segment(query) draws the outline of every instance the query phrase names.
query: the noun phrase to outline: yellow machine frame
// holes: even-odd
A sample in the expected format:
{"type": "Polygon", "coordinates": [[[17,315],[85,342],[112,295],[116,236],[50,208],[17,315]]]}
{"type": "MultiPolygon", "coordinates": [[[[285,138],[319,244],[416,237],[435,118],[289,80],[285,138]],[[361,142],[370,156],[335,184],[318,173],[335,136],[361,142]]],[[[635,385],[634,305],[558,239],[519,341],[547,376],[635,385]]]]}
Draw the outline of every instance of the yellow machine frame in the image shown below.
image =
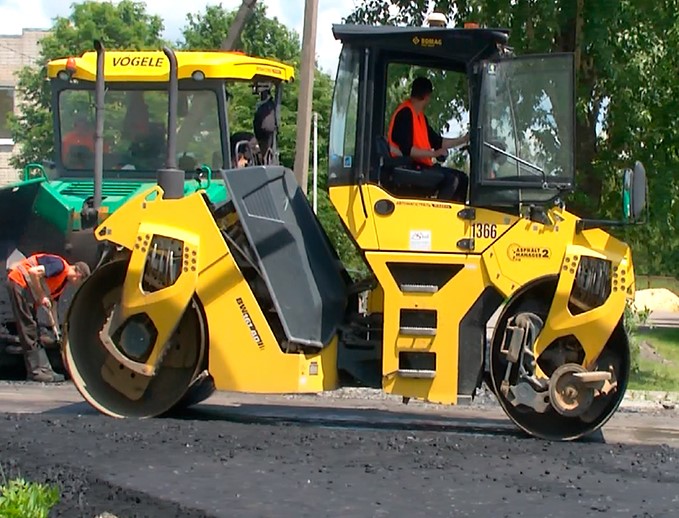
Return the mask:
{"type": "MultiPolygon", "coordinates": [[[[629,374],[629,349],[622,321],[626,301],[634,298],[634,271],[629,247],[598,228],[602,224],[578,218],[558,203],[545,204],[542,211],[518,211],[419,197],[393,195],[380,181],[364,180],[369,119],[359,122],[356,163],[345,155],[329,176],[329,197],[372,273],[367,312],[360,313],[357,302],[362,287],[349,280],[289,170],[281,167],[221,171],[233,199],[217,207],[202,193],[173,196],[170,177],[129,201],[96,229],[97,240],[125,253],[116,260],[102,265],[79,291],[70,309],[63,355],[79,391],[92,405],[111,416],[156,415],[185,402],[205,399],[190,394],[207,378],[217,390],[263,393],[312,393],[354,383],[379,386],[387,393],[453,405],[472,398],[483,380],[489,384],[509,417],[528,434],[551,439],[576,439],[597,429],[609,419],[622,399],[629,374]],[[499,308],[499,318],[490,344],[486,340],[486,323],[499,308]],[[194,328],[204,329],[198,342],[181,341],[194,328]],[[297,284],[308,300],[287,297],[297,284]],[[191,383],[168,382],[173,372],[180,373],[191,383]],[[276,255],[282,248],[294,253],[294,261],[276,255]],[[320,319],[319,332],[303,318],[320,319]],[[144,343],[143,352],[133,352],[135,342],[144,343]],[[189,313],[197,324],[185,328],[189,313]]],[[[466,46],[475,38],[489,54],[502,48],[500,33],[431,29],[430,40],[466,46]]],[[[421,29],[397,28],[387,35],[400,45],[412,41],[418,52],[447,52],[422,48],[421,29]]],[[[645,182],[643,171],[626,172],[626,195],[634,187],[633,214],[636,218],[644,204],[635,190],[645,182]]],[[[178,77],[191,77],[190,54],[178,54],[178,77]]],[[[367,38],[367,28],[344,27],[346,40],[367,38]]],[[[362,71],[358,111],[371,104],[362,71]]],[[[372,30],[376,44],[390,48],[384,27],[372,30]]],[[[158,75],[167,78],[168,71],[159,67],[158,75]]]]}
{"type": "MultiPolygon", "coordinates": [[[[386,217],[370,211],[366,219],[355,200],[360,196],[356,186],[330,187],[330,197],[344,223],[362,250],[375,250],[366,253],[366,260],[380,283],[376,301],[370,300],[371,311],[384,314],[383,389],[389,393],[444,403],[458,403],[457,385],[450,381],[459,379],[459,324],[487,289],[492,288],[508,305],[516,300],[533,284],[552,282],[556,288],[545,325],[534,346],[537,357],[557,338],[573,335],[581,342],[585,352],[584,367],[591,368],[618,324],[627,300],[633,300],[635,291],[633,266],[629,247],[598,228],[576,232],[578,218],[564,210],[555,207],[548,216],[559,223],[552,226],[489,210],[477,209],[475,220],[466,221],[453,217],[466,207],[462,204],[397,199],[378,186],[370,185],[363,187],[366,206],[373,207],[377,200],[390,200],[396,209],[386,217]],[[582,259],[588,257],[611,261],[614,272],[612,294],[600,307],[574,316],[569,309],[575,275],[582,259]],[[404,292],[388,268],[388,263],[458,265],[462,270],[437,292],[404,292]],[[429,379],[401,378],[397,375],[399,352],[418,351],[436,352],[436,377],[429,379]],[[442,317],[434,337],[418,336],[400,332],[400,313],[402,309],[432,310],[442,317]],[[450,254],[461,237],[475,237],[476,254],[450,254]],[[423,252],[412,237],[418,233],[426,235],[427,249],[423,252]],[[496,229],[495,238],[480,233],[486,228],[496,229]]],[[[473,344],[480,351],[483,344],[473,344]]],[[[538,375],[544,375],[538,365],[538,375]]]]}
{"type": "MultiPolygon", "coordinates": [[[[237,51],[176,51],[178,79],[224,79],[246,81],[261,76],[288,82],[294,80],[294,69],[289,65],[273,60],[249,56],[237,51]]],[[[132,51],[112,50],[105,53],[105,73],[106,81],[117,82],[168,82],[169,76],[167,58],[162,51],[132,51]]],[[[97,53],[89,50],[78,57],[61,58],[49,62],[47,66],[48,77],[54,78],[69,71],[73,79],[95,82],[96,78],[97,53]]]]}

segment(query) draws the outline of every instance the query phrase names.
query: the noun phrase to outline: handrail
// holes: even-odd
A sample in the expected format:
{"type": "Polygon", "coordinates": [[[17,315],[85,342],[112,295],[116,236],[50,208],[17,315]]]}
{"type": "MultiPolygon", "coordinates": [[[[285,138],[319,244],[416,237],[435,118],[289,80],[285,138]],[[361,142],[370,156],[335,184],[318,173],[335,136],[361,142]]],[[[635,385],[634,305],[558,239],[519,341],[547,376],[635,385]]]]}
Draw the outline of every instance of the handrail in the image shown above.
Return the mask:
{"type": "Polygon", "coordinates": [[[30,178],[30,171],[33,169],[38,169],[41,171],[42,175],[45,179],[49,181],[47,174],[43,165],[38,163],[28,163],[23,169],[23,181],[28,181],[30,178]]]}
{"type": "MultiPolygon", "coordinates": [[[[211,185],[212,175],[212,169],[206,164],[201,164],[201,166],[197,169],[199,170],[207,175],[207,184],[206,189],[209,189],[211,185]]],[[[202,180],[200,183],[202,188],[202,180]]]]}

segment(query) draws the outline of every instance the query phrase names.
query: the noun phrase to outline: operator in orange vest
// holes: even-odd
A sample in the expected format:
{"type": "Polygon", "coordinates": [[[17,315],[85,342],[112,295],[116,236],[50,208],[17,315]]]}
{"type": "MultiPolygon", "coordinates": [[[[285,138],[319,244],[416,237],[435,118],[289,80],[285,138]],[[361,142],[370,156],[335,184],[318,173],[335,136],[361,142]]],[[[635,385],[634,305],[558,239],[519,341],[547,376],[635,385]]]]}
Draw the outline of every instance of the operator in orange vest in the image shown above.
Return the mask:
{"type": "MultiPolygon", "coordinates": [[[[64,163],[71,168],[85,168],[93,166],[95,147],[95,135],[94,126],[86,116],[82,115],[77,115],[74,121],[73,129],[62,136],[62,154],[64,163]],[[72,148],[81,147],[86,149],[91,155],[85,154],[85,156],[79,154],[75,156],[70,155],[72,148]]],[[[109,142],[104,141],[103,149],[104,153],[109,153],[110,149],[109,142]]]]}
{"type": "Polygon", "coordinates": [[[77,261],[73,266],[60,256],[51,254],[35,254],[25,259],[9,269],[7,286],[20,340],[24,353],[28,380],[43,382],[63,382],[65,377],[54,372],[46,353],[39,340],[39,330],[37,320],[37,310],[41,305],[50,310],[54,300],[57,301],[69,283],[79,283],[91,273],[87,263],[77,261]]]}
{"type": "Polygon", "coordinates": [[[62,137],[62,153],[64,157],[68,157],[71,148],[75,146],[81,146],[87,148],[93,155],[95,142],[94,135],[94,128],[85,116],[80,115],[75,118],[72,129],[62,137]]]}
{"type": "Polygon", "coordinates": [[[423,77],[418,77],[412,82],[410,98],[400,104],[393,114],[389,125],[387,137],[392,156],[410,156],[416,164],[417,169],[434,169],[444,174],[444,180],[437,186],[439,198],[451,201],[466,202],[468,179],[465,173],[455,169],[443,167],[436,163],[436,157],[445,155],[448,149],[469,143],[469,134],[456,138],[444,138],[432,129],[425,115],[424,111],[430,100],[433,89],[431,81],[423,77]]]}

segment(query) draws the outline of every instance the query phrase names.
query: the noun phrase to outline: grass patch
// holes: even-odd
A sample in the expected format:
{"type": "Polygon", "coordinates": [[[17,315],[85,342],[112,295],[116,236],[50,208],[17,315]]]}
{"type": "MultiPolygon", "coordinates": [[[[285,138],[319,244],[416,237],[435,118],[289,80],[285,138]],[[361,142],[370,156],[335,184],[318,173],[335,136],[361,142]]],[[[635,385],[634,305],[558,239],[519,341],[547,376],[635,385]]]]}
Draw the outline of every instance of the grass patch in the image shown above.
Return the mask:
{"type": "Polygon", "coordinates": [[[3,475],[3,483],[0,487],[0,517],[5,518],[48,518],[50,510],[59,502],[59,493],[58,488],[42,484],[27,481],[21,478],[5,481],[3,475]]]}
{"type": "Polygon", "coordinates": [[[648,330],[637,330],[632,338],[636,343],[639,350],[638,366],[632,371],[629,388],[633,390],[649,390],[679,392],[679,329],[656,328],[648,330]]]}

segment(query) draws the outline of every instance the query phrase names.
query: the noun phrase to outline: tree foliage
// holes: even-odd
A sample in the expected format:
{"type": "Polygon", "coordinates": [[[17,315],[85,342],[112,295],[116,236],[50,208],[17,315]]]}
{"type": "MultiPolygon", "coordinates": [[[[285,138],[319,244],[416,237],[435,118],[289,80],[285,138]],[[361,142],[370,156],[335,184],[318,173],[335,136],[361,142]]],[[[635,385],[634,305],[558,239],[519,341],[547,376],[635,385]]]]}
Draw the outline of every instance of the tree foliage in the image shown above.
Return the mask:
{"type": "Polygon", "coordinates": [[[163,45],[161,36],[164,26],[160,17],[151,15],[146,12],[144,3],[125,0],[116,3],[87,0],[80,3],[74,3],[69,17],[57,17],[51,29],[51,33],[41,40],[41,51],[35,67],[26,67],[19,72],[17,90],[23,101],[21,114],[10,118],[10,125],[15,142],[20,145],[20,152],[13,159],[13,165],[20,168],[29,162],[40,162],[54,159],[53,136],[50,89],[47,80],[46,63],[51,60],[76,55],[93,49],[93,39],[100,39],[106,48],[156,49],[163,45]]]}
{"type": "MultiPolygon", "coordinates": [[[[504,27],[510,29],[510,44],[517,53],[570,52],[574,53],[576,68],[576,162],[578,191],[568,200],[571,210],[584,217],[620,218],[620,171],[640,160],[645,164],[649,181],[650,207],[648,224],[633,228],[611,230],[631,243],[638,272],[679,275],[679,238],[675,235],[679,208],[675,202],[679,189],[679,178],[673,172],[679,150],[679,126],[674,115],[679,107],[679,83],[675,80],[679,58],[673,50],[679,42],[679,22],[676,17],[677,1],[667,0],[651,3],[644,0],[623,0],[616,2],[588,2],[577,0],[436,0],[434,9],[447,15],[454,25],[460,27],[468,20],[486,27],[504,27]]],[[[356,23],[422,26],[431,2],[422,0],[368,0],[354,10],[346,21],[356,23]]],[[[437,88],[459,88],[455,83],[442,83],[437,88]]],[[[445,111],[448,107],[439,105],[431,108],[445,111]]],[[[460,103],[467,103],[462,93],[460,103]]],[[[444,118],[450,118],[450,110],[444,118]]]]}

